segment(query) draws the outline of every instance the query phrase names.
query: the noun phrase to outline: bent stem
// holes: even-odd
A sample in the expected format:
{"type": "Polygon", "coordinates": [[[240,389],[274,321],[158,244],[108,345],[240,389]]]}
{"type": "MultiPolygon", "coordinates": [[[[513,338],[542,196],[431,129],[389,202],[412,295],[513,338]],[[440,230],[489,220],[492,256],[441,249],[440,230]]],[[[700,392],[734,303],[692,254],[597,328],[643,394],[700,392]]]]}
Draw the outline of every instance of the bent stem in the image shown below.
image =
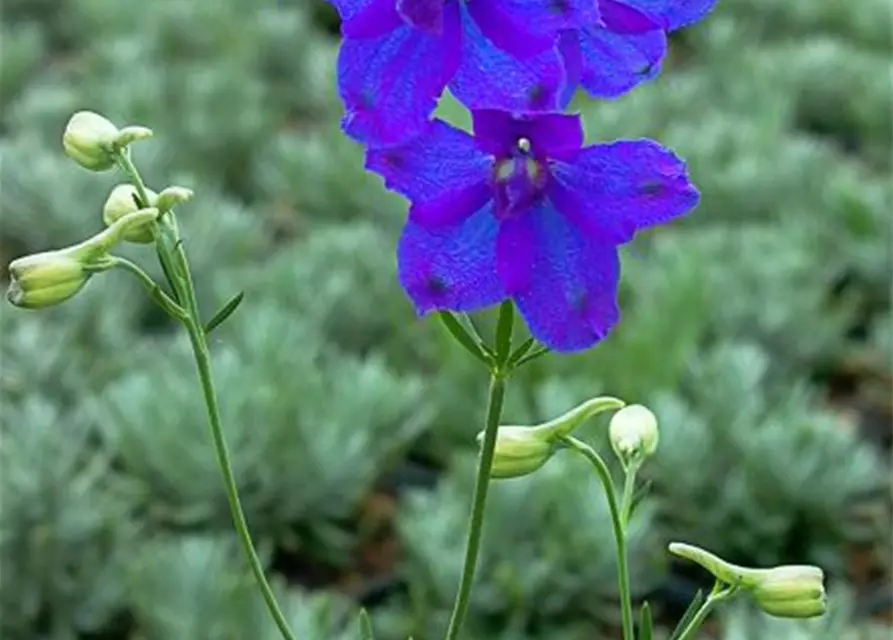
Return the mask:
{"type": "Polygon", "coordinates": [[[486,502],[498,430],[504,403],[506,380],[512,368],[508,363],[511,351],[512,333],[514,318],[514,308],[509,300],[501,305],[496,332],[496,346],[491,371],[486,421],[473,494],[473,500],[469,521],[465,556],[458,591],[452,612],[446,636],[446,640],[456,640],[463,624],[467,611],[476,568],[482,534],[486,502]]]}
{"type": "Polygon", "coordinates": [[[469,524],[465,557],[458,591],[446,636],[447,640],[455,640],[458,636],[466,614],[476,567],[482,532],[485,507],[489,484],[490,475],[495,449],[496,438],[503,407],[505,390],[505,378],[500,372],[494,372],[491,377],[488,403],[487,418],[474,489],[472,509],[469,524]]]}
{"type": "MultiPolygon", "coordinates": [[[[251,570],[271,615],[284,640],[296,640],[266,578],[262,564],[253,543],[238,493],[238,489],[232,468],[231,458],[223,433],[218,402],[213,380],[210,355],[206,336],[201,319],[191,273],[172,212],[167,219],[155,227],[156,245],[160,261],[168,270],[172,265],[176,271],[172,272],[171,284],[179,300],[185,307],[186,317],[177,317],[187,329],[195,360],[208,416],[209,424],[217,460],[223,477],[224,487],[236,532],[251,570]]],[[[119,155],[119,164],[134,184],[141,199],[147,202],[145,185],[128,154],[119,155]]],[[[123,261],[117,265],[129,270],[142,279],[139,269],[133,270],[123,261]]]]}
{"type": "Polygon", "coordinates": [[[618,504],[613,481],[606,463],[592,447],[581,441],[571,436],[565,436],[560,440],[570,448],[585,457],[593,466],[604,488],[609,508],[617,549],[618,571],[618,583],[621,601],[622,629],[624,640],[634,640],[632,609],[624,517],[618,504]]]}
{"type": "Polygon", "coordinates": [[[684,630],[678,635],[678,640],[687,640],[694,637],[694,634],[701,625],[712,610],[716,605],[734,595],[738,588],[737,586],[729,586],[724,588],[724,583],[717,581],[710,593],[684,630]]]}

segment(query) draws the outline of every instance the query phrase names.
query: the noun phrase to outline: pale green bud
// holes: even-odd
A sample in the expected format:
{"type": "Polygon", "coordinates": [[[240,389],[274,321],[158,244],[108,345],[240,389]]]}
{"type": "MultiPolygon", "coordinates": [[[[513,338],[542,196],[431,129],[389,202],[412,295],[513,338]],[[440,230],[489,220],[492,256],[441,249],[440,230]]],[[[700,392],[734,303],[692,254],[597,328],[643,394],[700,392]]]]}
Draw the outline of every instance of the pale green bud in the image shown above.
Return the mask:
{"type": "Polygon", "coordinates": [[[612,447],[618,457],[622,460],[627,461],[636,456],[647,457],[653,455],[658,445],[659,435],[657,419],[653,412],[641,405],[630,405],[621,409],[612,417],[609,427],[609,435],[612,447]]]}
{"type": "Polygon", "coordinates": [[[151,138],[154,134],[152,130],[148,128],[140,126],[126,126],[117,132],[112,143],[114,149],[118,150],[123,148],[134,142],[151,138]]]}
{"type": "Polygon", "coordinates": [[[770,615],[781,617],[804,618],[822,615],[827,608],[823,572],[819,567],[807,565],[785,565],[767,569],[742,567],[725,561],[713,554],[694,546],[680,543],[671,543],[669,549],[671,553],[695,562],[705,568],[719,580],[729,585],[738,586],[749,594],[757,606],[770,615]]]}
{"type": "Polygon", "coordinates": [[[63,135],[63,147],[68,156],[83,167],[93,171],[102,172],[110,169],[115,165],[114,152],[115,137],[119,134],[118,128],[106,118],[96,113],[89,111],[81,111],[74,114],[68,123],[63,135]]]}
{"type": "MultiPolygon", "coordinates": [[[[546,433],[536,428],[520,426],[506,426],[498,428],[493,461],[490,473],[491,478],[511,478],[523,476],[532,473],[544,465],[554,452],[555,445],[546,438],[546,433]]],[[[483,434],[478,434],[478,441],[481,442],[483,434]]]]}
{"type": "Polygon", "coordinates": [[[124,216],[100,233],[81,243],[67,248],[30,255],[16,260],[9,264],[10,286],[7,292],[7,299],[15,306],[32,309],[47,307],[66,301],[79,292],[93,274],[112,267],[114,263],[108,251],[122,240],[127,232],[158,217],[158,209],[144,209],[124,216]]]}
{"type": "MultiPolygon", "coordinates": [[[[554,419],[536,426],[500,426],[497,432],[496,446],[490,474],[492,478],[511,478],[529,474],[543,466],[559,447],[561,438],[569,435],[586,420],[602,412],[624,407],[623,401],[610,397],[597,397],[589,400],[560,416],[554,419]]],[[[477,437],[479,444],[483,439],[483,431],[477,437]]]]}
{"type": "Polygon", "coordinates": [[[807,565],[788,565],[768,569],[750,592],[755,603],[765,612],[773,616],[791,618],[806,618],[819,616],[825,613],[827,606],[823,571],[818,567],[807,565]]]}
{"type": "MultiPolygon", "coordinates": [[[[132,184],[119,184],[112,190],[103,207],[102,217],[106,225],[111,225],[122,217],[140,210],[136,202],[137,190],[132,184]]],[[[124,240],[135,243],[147,244],[153,242],[154,238],[152,233],[151,220],[141,225],[128,229],[123,235],[124,240]]],[[[153,190],[146,189],[149,200],[148,206],[155,206],[158,199],[157,195],[153,190]]]]}
{"type": "Polygon", "coordinates": [[[91,274],[71,249],[56,251],[51,251],[31,255],[15,260],[9,265],[10,285],[7,294],[8,301],[15,306],[31,309],[43,308],[64,302],[80,291],[87,282],[91,274]]]}
{"type": "Polygon", "coordinates": [[[174,186],[170,186],[161,191],[155,205],[162,213],[169,211],[174,207],[187,202],[192,198],[194,194],[192,190],[184,187],[174,186]]]}

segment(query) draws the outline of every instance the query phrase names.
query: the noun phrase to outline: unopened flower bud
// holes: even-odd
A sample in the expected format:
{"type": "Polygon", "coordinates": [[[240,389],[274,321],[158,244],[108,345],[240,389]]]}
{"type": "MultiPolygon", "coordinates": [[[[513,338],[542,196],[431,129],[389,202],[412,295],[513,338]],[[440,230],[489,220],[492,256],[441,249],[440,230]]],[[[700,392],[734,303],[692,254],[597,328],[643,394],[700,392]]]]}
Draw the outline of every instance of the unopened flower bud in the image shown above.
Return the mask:
{"type": "Polygon", "coordinates": [[[657,419],[652,411],[641,405],[630,405],[621,409],[612,417],[609,427],[609,435],[612,447],[619,458],[625,462],[635,456],[647,457],[653,455],[658,445],[659,435],[657,419]]]}
{"type": "Polygon", "coordinates": [[[99,172],[111,169],[115,163],[113,151],[115,140],[119,132],[118,128],[106,118],[96,113],[89,111],[81,111],[74,114],[68,123],[63,135],[63,146],[67,155],[81,166],[90,170],[99,172]]]}
{"type": "Polygon", "coordinates": [[[671,543],[669,549],[671,553],[695,562],[706,569],[722,582],[739,588],[748,593],[753,600],[764,612],[777,617],[806,618],[822,615],[827,608],[823,572],[819,567],[807,565],[785,565],[767,569],[742,567],[725,561],[713,554],[697,547],[680,543],[671,543]]]}
{"type": "MultiPolygon", "coordinates": [[[[119,184],[112,190],[103,207],[102,217],[106,225],[111,225],[124,216],[141,210],[137,203],[138,195],[137,189],[132,184],[119,184]]],[[[141,225],[128,229],[123,235],[123,239],[130,242],[145,244],[153,242],[153,237],[151,227],[151,220],[141,225]]],[[[154,206],[158,197],[156,193],[147,189],[147,195],[149,199],[148,206],[154,206]]]]}
{"type": "Polygon", "coordinates": [[[819,616],[825,613],[827,606],[823,571],[818,567],[806,565],[781,566],[766,570],[757,583],[750,591],[753,601],[765,612],[776,617],[797,618],[806,618],[819,616]]]}
{"type": "Polygon", "coordinates": [[[114,266],[114,260],[107,252],[121,241],[128,232],[158,217],[158,209],[144,209],[123,216],[103,231],[79,244],[63,249],[25,256],[10,263],[9,268],[11,282],[6,297],[13,305],[33,309],[55,305],[67,300],[79,292],[93,274],[114,266]]]}
{"type": "Polygon", "coordinates": [[[148,128],[140,126],[126,126],[118,131],[114,137],[112,144],[114,149],[121,149],[134,142],[151,138],[154,134],[152,130],[148,128]]]}
{"type": "Polygon", "coordinates": [[[18,307],[33,309],[46,307],[61,303],[75,295],[87,282],[91,274],[77,257],[69,250],[51,251],[30,255],[13,261],[9,266],[11,282],[7,294],[8,301],[18,307]]]}
{"type": "MultiPolygon", "coordinates": [[[[587,419],[601,412],[625,406],[621,400],[610,397],[597,397],[589,400],[553,420],[534,426],[502,426],[498,429],[493,463],[490,474],[492,478],[512,478],[529,474],[543,466],[558,448],[562,438],[569,435],[587,419]]],[[[482,432],[477,435],[478,443],[482,442],[484,434],[482,432]]]]}
{"type": "Polygon", "coordinates": [[[192,198],[194,194],[192,190],[184,187],[174,186],[164,188],[158,196],[157,203],[154,205],[163,213],[169,211],[174,207],[187,202],[192,198]]]}
{"type": "MultiPolygon", "coordinates": [[[[555,445],[546,438],[546,433],[536,428],[517,426],[505,426],[498,429],[493,462],[490,473],[491,478],[511,478],[523,476],[532,473],[544,465],[554,452],[555,445]]],[[[483,434],[479,434],[477,441],[481,442],[483,434]]]]}

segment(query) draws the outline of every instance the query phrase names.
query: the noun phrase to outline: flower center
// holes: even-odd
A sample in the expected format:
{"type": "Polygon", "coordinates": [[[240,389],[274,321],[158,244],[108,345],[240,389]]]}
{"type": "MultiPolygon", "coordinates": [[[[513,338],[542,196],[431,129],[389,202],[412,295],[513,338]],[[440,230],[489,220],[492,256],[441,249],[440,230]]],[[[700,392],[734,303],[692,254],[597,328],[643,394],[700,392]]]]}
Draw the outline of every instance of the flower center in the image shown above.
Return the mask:
{"type": "Polygon", "coordinates": [[[496,215],[502,219],[509,218],[522,213],[536,203],[542,196],[548,177],[544,164],[533,156],[531,142],[528,138],[520,137],[508,156],[497,160],[494,165],[493,176],[496,204],[496,215]]]}

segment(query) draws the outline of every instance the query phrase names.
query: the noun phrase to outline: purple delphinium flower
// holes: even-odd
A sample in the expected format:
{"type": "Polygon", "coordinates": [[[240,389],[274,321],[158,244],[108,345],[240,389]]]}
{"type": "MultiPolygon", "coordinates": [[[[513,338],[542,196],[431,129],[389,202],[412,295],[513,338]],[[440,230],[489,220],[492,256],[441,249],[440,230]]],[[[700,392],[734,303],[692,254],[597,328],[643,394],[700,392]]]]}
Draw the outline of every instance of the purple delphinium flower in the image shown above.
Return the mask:
{"type": "Polygon", "coordinates": [[[420,314],[435,310],[471,311],[513,298],[534,337],[557,352],[585,349],[603,338],[620,317],[616,301],[619,270],[617,246],[630,240],[638,230],[669,221],[690,211],[698,201],[698,192],[688,179],[685,164],[668,150],[649,140],[623,141],[584,147],[580,117],[555,113],[515,115],[500,111],[473,111],[474,136],[435,119],[418,137],[403,145],[367,151],[367,167],[383,176],[387,186],[412,201],[398,250],[399,278],[420,314]]]}
{"type": "Polygon", "coordinates": [[[565,65],[566,85],[561,102],[568,103],[576,87],[582,87],[587,93],[600,98],[613,98],[622,95],[639,84],[657,76],[667,49],[666,34],[696,22],[708,14],[718,0],[595,0],[598,5],[600,20],[580,28],[566,30],[560,35],[559,47],[565,65]]]}
{"type": "Polygon", "coordinates": [[[339,91],[346,107],[344,130],[350,136],[373,147],[403,142],[425,127],[445,86],[469,108],[497,108],[518,111],[555,110],[565,85],[565,73],[556,42],[560,32],[599,22],[597,0],[329,0],[340,12],[344,39],[339,55],[338,68],[339,91]]]}

